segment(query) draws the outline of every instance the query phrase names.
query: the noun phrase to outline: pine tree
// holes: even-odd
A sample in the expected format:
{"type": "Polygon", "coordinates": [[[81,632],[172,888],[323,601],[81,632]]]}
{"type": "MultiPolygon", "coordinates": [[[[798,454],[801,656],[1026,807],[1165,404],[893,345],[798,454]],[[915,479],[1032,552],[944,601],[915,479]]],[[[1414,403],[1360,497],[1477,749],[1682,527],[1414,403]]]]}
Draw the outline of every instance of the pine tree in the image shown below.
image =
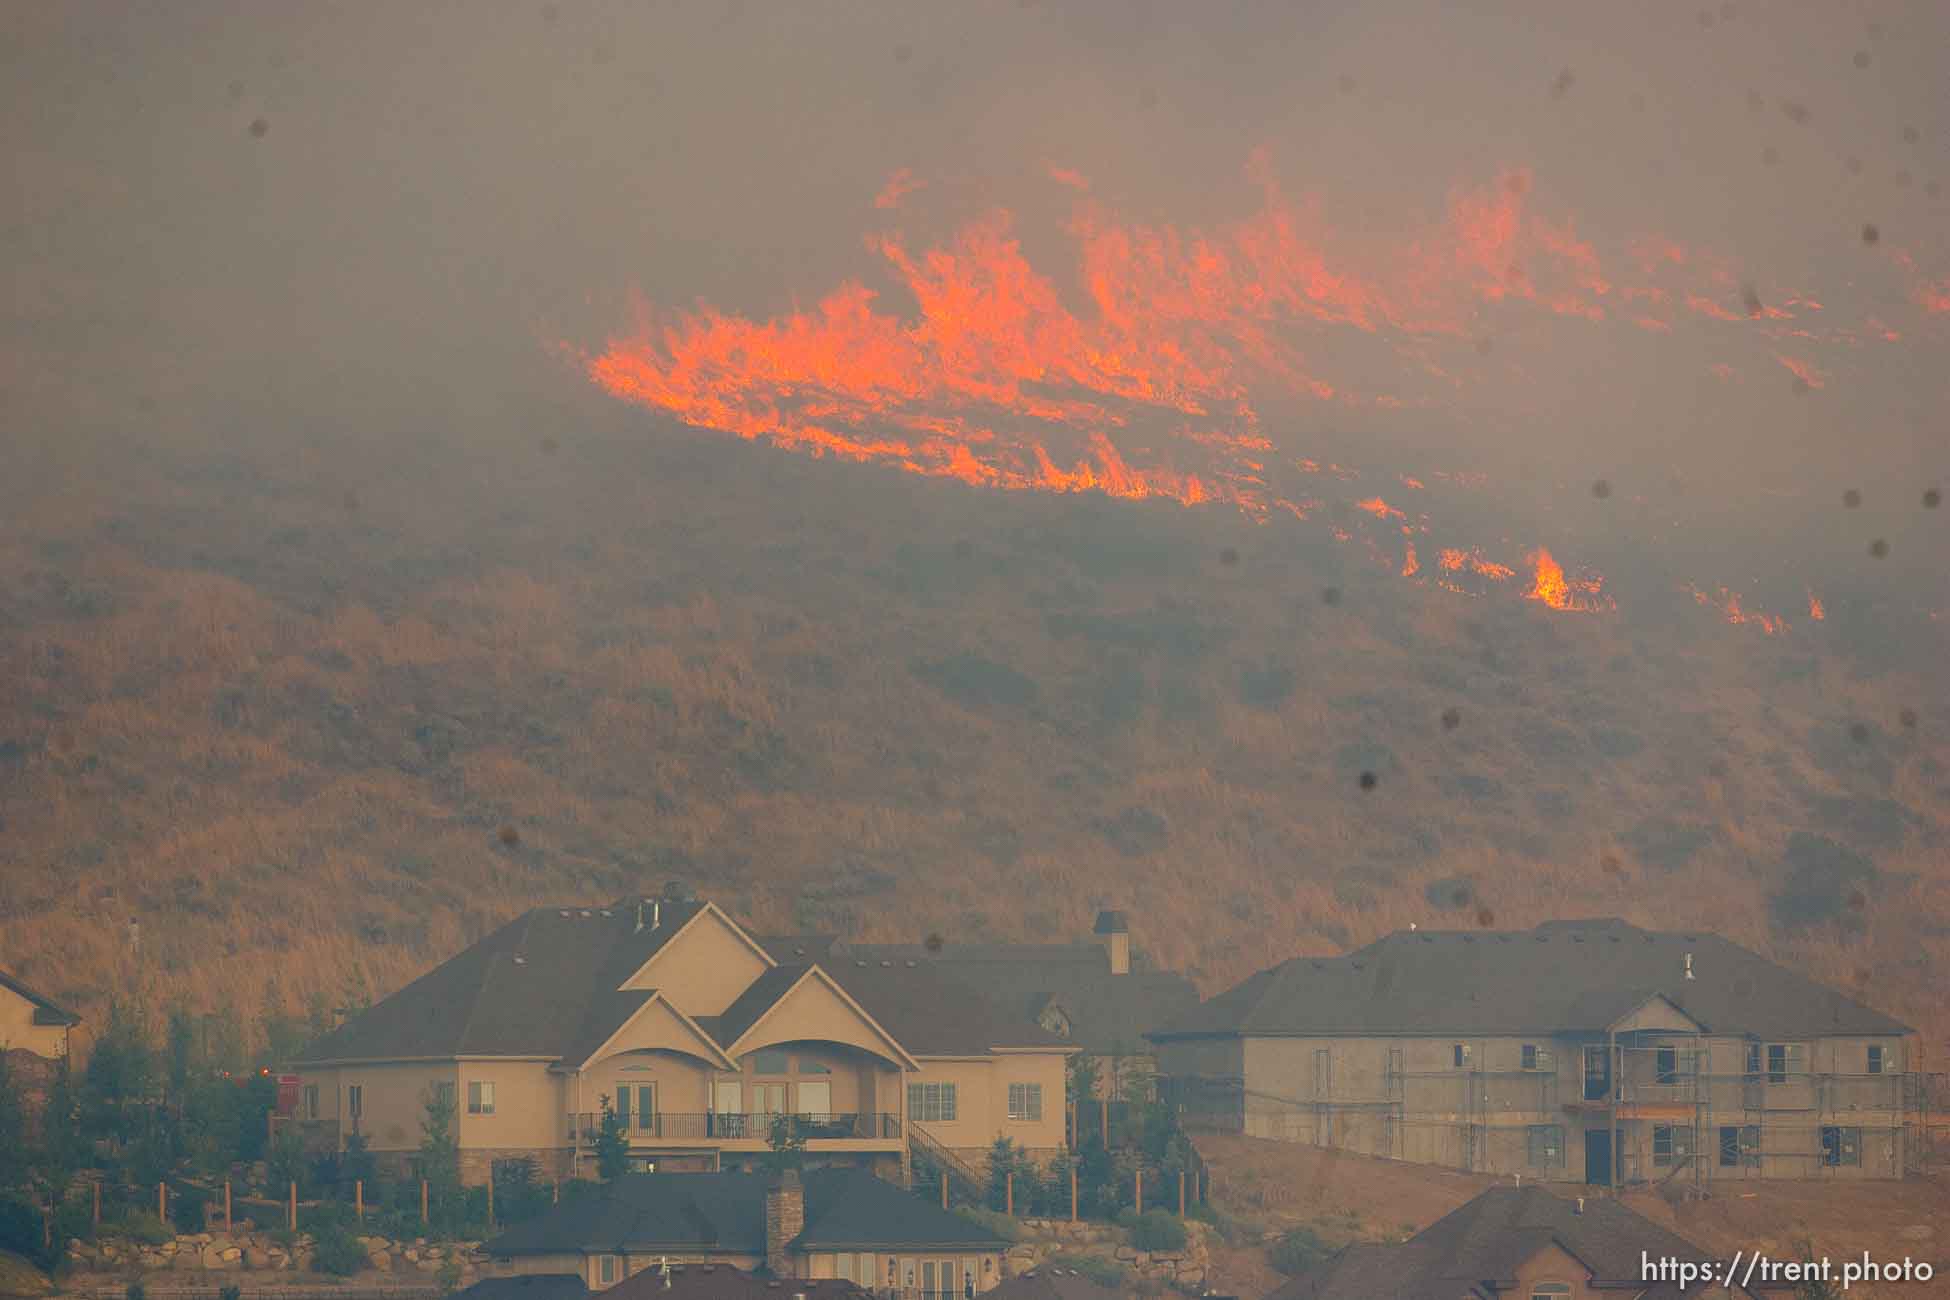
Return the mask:
{"type": "Polygon", "coordinates": [[[599,1099],[602,1110],[602,1119],[596,1142],[596,1154],[599,1177],[606,1183],[628,1172],[629,1147],[625,1119],[613,1109],[610,1096],[604,1094],[599,1099]]]}

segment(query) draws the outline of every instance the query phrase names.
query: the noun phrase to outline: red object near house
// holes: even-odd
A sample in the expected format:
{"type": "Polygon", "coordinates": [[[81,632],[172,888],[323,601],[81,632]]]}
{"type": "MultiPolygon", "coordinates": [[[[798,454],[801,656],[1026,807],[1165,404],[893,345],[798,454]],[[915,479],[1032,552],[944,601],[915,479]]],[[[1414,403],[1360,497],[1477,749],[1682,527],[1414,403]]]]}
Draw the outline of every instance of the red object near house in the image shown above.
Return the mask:
{"type": "Polygon", "coordinates": [[[296,1115],[300,1103],[302,1078],[294,1074],[282,1074],[277,1077],[276,1113],[282,1117],[289,1118],[296,1115]]]}

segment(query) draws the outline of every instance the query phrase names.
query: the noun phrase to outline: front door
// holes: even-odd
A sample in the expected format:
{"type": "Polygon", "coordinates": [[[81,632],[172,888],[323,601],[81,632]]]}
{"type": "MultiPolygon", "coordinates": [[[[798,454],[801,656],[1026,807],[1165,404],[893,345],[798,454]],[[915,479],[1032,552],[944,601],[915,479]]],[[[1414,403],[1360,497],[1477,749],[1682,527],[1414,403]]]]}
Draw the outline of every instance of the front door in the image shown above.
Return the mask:
{"type": "Polygon", "coordinates": [[[1585,1130],[1585,1183],[1595,1185],[1609,1185],[1611,1181],[1612,1153],[1607,1129],[1585,1130]]]}
{"type": "Polygon", "coordinates": [[[716,1135],[723,1137],[744,1137],[744,1123],[741,1081],[719,1081],[715,1087],[716,1135]]]}
{"type": "Polygon", "coordinates": [[[636,1086],[636,1123],[639,1130],[648,1133],[657,1132],[657,1114],[654,1084],[641,1084],[636,1086]]]}

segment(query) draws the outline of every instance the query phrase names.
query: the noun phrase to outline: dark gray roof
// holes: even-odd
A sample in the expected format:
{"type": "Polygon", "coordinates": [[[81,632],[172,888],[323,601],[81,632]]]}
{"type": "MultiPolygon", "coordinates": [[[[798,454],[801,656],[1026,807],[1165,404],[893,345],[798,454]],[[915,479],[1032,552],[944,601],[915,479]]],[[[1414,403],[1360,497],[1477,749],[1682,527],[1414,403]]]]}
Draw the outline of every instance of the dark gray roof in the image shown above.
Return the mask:
{"type": "MultiPolygon", "coordinates": [[[[765,1191],[776,1180],[766,1173],[660,1173],[623,1175],[592,1194],[578,1196],[487,1243],[495,1256],[669,1250],[755,1255],[764,1253],[765,1191]]],[[[1007,1245],[986,1228],[857,1168],[824,1168],[807,1171],[803,1177],[805,1204],[804,1229],[793,1245],[800,1249],[926,1247],[995,1250],[1007,1245]]]]}
{"type": "Polygon", "coordinates": [[[314,1043],[302,1055],[308,1061],[512,1055],[566,1058],[580,1045],[597,1046],[646,1000],[647,993],[618,994],[617,987],[666,943],[704,904],[659,900],[659,923],[650,925],[650,905],[644,907],[645,928],[638,932],[635,900],[623,900],[606,908],[537,908],[526,913],[314,1043]]]}
{"type": "Polygon", "coordinates": [[[453,1300],[586,1300],[590,1292],[579,1274],[530,1274],[507,1277],[485,1278],[455,1293],[453,1300]]]}
{"type": "Polygon", "coordinates": [[[788,1300],[801,1294],[809,1300],[864,1300],[872,1294],[850,1281],[831,1279],[771,1278],[724,1264],[670,1264],[667,1277],[663,1268],[654,1263],[602,1292],[606,1300],[788,1300]]]}
{"type": "Polygon", "coordinates": [[[71,1026],[80,1023],[80,1017],[57,1004],[49,998],[29,987],[4,971],[0,969],[0,986],[10,990],[35,1005],[35,1023],[71,1026]]]}
{"type": "Polygon", "coordinates": [[[799,962],[824,962],[831,956],[838,939],[835,935],[803,934],[779,936],[754,936],[755,940],[777,961],[784,965],[799,962]]]}
{"type": "Polygon", "coordinates": [[[981,1294],[984,1300],[1118,1300],[1125,1292],[1095,1282],[1072,1269],[1052,1268],[1036,1268],[1012,1278],[981,1294]]]}
{"type": "Polygon", "coordinates": [[[1404,1296],[1445,1296],[1477,1293],[1471,1288],[1512,1287],[1522,1266],[1554,1243],[1581,1261],[1599,1285],[1630,1284],[1633,1294],[1653,1300],[1705,1294],[1709,1287],[1701,1283],[1682,1293],[1675,1283],[1653,1284],[1642,1291],[1642,1253],[1696,1260],[1709,1257],[1701,1248],[1610,1199],[1586,1198],[1581,1214],[1575,1203],[1537,1187],[1500,1186],[1489,1189],[1398,1246],[1361,1244],[1346,1248],[1272,1293],[1266,1300],[1391,1300],[1404,1296]]]}
{"type": "Polygon", "coordinates": [[[1528,932],[1399,931],[1340,958],[1296,958],[1256,975],[1152,1033],[1152,1038],[1367,1033],[1554,1034],[1599,1033],[1653,994],[1662,995],[1711,1033],[1779,1039],[1839,1034],[1900,1035],[1909,1027],[1713,934],[1649,932],[1610,918],[1596,921],[1548,923],[1528,932]],[[1684,978],[1687,953],[1693,954],[1694,980],[1684,978]]]}
{"type": "Polygon", "coordinates": [[[924,945],[845,945],[844,954],[875,963],[886,960],[932,970],[1007,1007],[1012,1015],[1031,1019],[1052,998],[1071,1021],[1070,1042],[1092,1053],[1148,1053],[1144,1033],[1189,1013],[1199,1002],[1197,990],[1185,976],[1169,972],[1135,971],[1122,975],[1112,975],[1104,949],[1095,943],[1056,945],[970,945],[949,943],[932,952],[924,945]]]}
{"type": "Polygon", "coordinates": [[[1128,920],[1124,912],[1115,910],[1103,910],[1098,913],[1094,926],[1094,933],[1101,934],[1128,933],[1128,920]]]}
{"type": "Polygon", "coordinates": [[[995,1048],[1064,1047],[1066,1041],[992,997],[924,963],[862,964],[858,960],[835,960],[822,968],[910,1053],[918,1056],[981,1054],[995,1048]]]}

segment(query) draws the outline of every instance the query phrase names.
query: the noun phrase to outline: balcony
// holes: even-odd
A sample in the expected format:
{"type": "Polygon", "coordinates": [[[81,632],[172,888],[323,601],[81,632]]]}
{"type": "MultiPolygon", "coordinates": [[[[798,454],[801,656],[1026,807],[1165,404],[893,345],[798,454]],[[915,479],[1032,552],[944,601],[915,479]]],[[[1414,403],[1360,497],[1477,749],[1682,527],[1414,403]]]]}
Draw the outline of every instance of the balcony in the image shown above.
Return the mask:
{"type": "MultiPolygon", "coordinates": [[[[808,1150],[898,1147],[902,1139],[901,1119],[897,1113],[869,1112],[815,1114],[741,1113],[719,1112],[691,1113],[658,1112],[651,1115],[625,1115],[624,1131],[632,1146],[650,1145],[712,1147],[752,1150],[768,1149],[774,1126],[782,1118],[792,1118],[797,1134],[806,1139],[808,1150]]],[[[591,1146],[601,1128],[602,1114],[588,1112],[568,1114],[567,1139],[591,1146]]]]}

